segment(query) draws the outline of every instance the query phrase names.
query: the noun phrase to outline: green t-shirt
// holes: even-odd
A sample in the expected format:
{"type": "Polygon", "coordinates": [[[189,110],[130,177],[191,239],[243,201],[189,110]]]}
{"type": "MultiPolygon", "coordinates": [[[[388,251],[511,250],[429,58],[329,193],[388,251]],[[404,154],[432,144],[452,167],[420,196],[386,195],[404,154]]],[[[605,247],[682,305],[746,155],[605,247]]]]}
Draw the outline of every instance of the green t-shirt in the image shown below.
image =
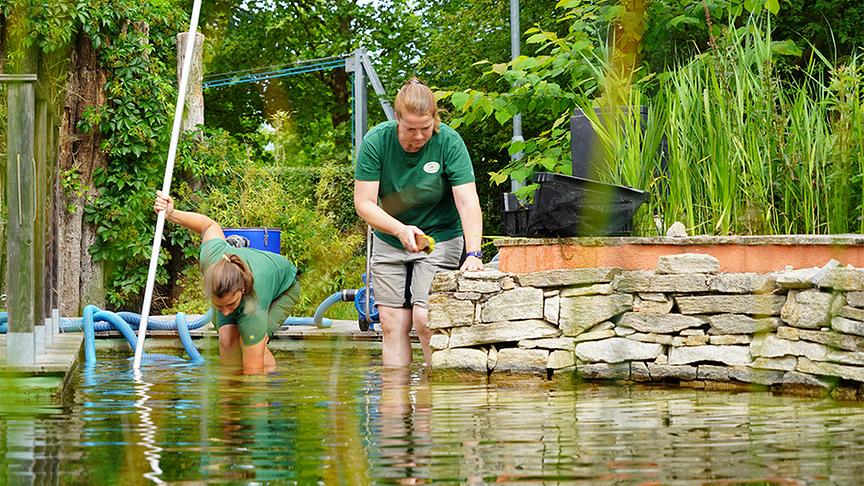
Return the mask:
{"type": "MultiPolygon", "coordinates": [[[[441,123],[439,133],[434,134],[418,153],[407,153],[398,142],[396,121],[388,121],[374,127],[364,138],[357,161],[355,179],[359,181],[379,181],[379,205],[389,214],[404,224],[416,226],[438,241],[445,241],[462,235],[461,221],[453,198],[452,187],[475,182],[474,172],[466,146],[456,131],[441,123]]],[[[395,248],[404,248],[397,237],[376,231],[380,238],[395,248]]]]}
{"type": "Polygon", "coordinates": [[[206,273],[207,269],[221,258],[223,254],[236,254],[243,260],[253,274],[255,296],[246,296],[236,310],[226,317],[211,306],[217,328],[225,324],[232,323],[237,324],[242,340],[247,346],[258,343],[268,335],[269,308],[274,299],[286,291],[296,281],[297,268],[283,256],[273,253],[250,248],[236,248],[228,244],[225,239],[217,238],[206,241],[201,245],[199,258],[201,270],[206,273]]]}

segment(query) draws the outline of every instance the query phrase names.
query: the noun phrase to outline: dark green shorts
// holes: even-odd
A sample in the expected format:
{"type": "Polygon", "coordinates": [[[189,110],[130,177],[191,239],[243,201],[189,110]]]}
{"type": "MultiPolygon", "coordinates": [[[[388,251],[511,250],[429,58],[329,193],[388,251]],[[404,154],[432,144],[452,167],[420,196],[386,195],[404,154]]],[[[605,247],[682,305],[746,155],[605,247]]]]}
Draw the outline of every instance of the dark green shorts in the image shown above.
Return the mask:
{"type": "Polygon", "coordinates": [[[274,299],[269,308],[268,325],[268,336],[272,336],[283,324],[290,313],[291,308],[295,305],[299,298],[300,294],[300,283],[296,281],[286,291],[274,299]]]}

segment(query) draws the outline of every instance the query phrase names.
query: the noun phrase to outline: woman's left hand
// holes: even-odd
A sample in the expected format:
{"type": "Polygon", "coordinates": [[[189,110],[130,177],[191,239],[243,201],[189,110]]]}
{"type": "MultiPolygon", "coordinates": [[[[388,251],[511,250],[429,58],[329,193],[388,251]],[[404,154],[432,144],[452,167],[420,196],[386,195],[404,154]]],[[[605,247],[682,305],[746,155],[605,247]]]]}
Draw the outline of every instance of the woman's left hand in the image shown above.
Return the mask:
{"type": "Polygon", "coordinates": [[[480,271],[484,270],[484,266],[482,260],[475,256],[468,256],[463,264],[460,269],[462,271],[480,271]]]}

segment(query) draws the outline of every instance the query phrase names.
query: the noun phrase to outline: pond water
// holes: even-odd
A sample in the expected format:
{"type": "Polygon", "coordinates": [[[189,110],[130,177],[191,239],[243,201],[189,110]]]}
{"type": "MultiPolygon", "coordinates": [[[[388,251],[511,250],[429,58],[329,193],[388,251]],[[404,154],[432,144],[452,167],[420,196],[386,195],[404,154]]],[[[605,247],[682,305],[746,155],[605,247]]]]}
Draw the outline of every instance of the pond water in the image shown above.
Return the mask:
{"type": "Polygon", "coordinates": [[[570,483],[625,484],[857,484],[864,478],[864,404],[775,395],[765,392],[735,393],[675,388],[580,383],[570,379],[551,380],[504,378],[488,383],[475,377],[429,377],[417,366],[406,372],[381,369],[378,347],[362,343],[280,341],[276,357],[280,365],[276,373],[255,377],[238,376],[219,366],[209,350],[208,365],[194,367],[147,366],[139,378],[133,377],[127,357],[102,356],[95,370],[81,372],[69,407],[54,409],[0,408],[0,483],[17,484],[368,484],[559,484],[570,483]]]}

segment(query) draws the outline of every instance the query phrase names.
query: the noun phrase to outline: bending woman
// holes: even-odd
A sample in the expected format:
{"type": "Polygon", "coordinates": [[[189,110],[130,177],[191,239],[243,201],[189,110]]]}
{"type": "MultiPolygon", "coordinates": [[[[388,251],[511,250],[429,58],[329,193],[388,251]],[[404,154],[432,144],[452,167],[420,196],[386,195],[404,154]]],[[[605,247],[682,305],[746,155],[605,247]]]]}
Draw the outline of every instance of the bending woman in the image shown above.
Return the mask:
{"type": "Polygon", "coordinates": [[[154,203],[155,212],[165,211],[167,220],[201,235],[200,266],[204,276],[205,293],[210,301],[219,338],[220,357],[223,364],[242,367],[244,374],[254,374],[272,370],[275,366],[275,360],[267,345],[272,335],[281,327],[300,294],[300,287],[296,279],[297,269],[291,262],[281,255],[250,248],[235,248],[226,241],[221,226],[210,218],[199,213],[175,210],[172,198],[159,191],[154,203]]]}

